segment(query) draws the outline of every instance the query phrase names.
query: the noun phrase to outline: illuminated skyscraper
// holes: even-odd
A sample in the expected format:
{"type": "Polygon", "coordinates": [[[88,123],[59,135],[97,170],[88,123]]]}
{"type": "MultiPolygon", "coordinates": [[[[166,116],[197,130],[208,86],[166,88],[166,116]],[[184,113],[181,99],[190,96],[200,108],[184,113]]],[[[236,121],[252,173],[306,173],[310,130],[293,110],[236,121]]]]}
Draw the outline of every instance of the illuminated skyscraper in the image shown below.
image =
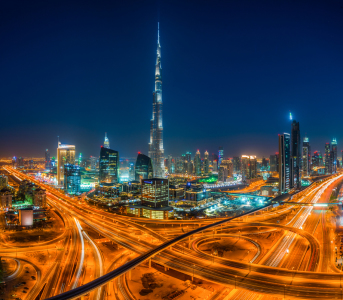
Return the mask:
{"type": "Polygon", "coordinates": [[[153,93],[153,112],[151,121],[150,126],[150,135],[149,152],[149,156],[152,160],[154,175],[156,177],[165,177],[164,159],[163,136],[163,130],[162,107],[162,78],[161,55],[161,51],[159,31],[159,22],[158,24],[158,32],[157,49],[157,53],[155,69],[155,90],[153,93]]]}
{"type": "Polygon", "coordinates": [[[292,185],[289,187],[296,187],[298,190],[301,186],[301,148],[300,131],[300,127],[299,123],[294,120],[293,120],[292,124],[291,137],[291,179],[290,184],[292,185]]]}
{"type": "Polygon", "coordinates": [[[201,161],[200,152],[198,149],[195,155],[194,160],[195,175],[200,176],[201,174],[201,161]]]}
{"type": "Polygon", "coordinates": [[[103,147],[101,147],[99,165],[99,183],[102,184],[111,184],[118,183],[119,181],[119,155],[118,151],[117,151],[103,147]]]}
{"type": "Polygon", "coordinates": [[[288,192],[291,187],[290,184],[290,166],[291,168],[290,161],[290,146],[291,142],[290,140],[290,136],[287,132],[283,134],[279,135],[279,190],[281,194],[284,193],[288,192]]]}
{"type": "Polygon", "coordinates": [[[241,170],[241,162],[239,157],[233,157],[232,161],[233,163],[233,172],[235,173],[239,173],[241,170]]]}
{"type": "Polygon", "coordinates": [[[135,179],[136,181],[140,181],[142,179],[151,179],[153,176],[153,168],[151,158],[143,154],[139,153],[137,157],[135,168],[135,179]]]}
{"type": "Polygon", "coordinates": [[[57,184],[59,185],[63,185],[64,183],[64,165],[66,164],[70,164],[74,165],[75,163],[75,145],[72,145],[62,144],[58,141],[57,156],[58,161],[57,170],[57,184]]]}
{"type": "Polygon", "coordinates": [[[220,166],[223,159],[224,159],[224,155],[223,152],[224,150],[222,146],[220,148],[219,146],[218,155],[218,166],[220,166]]]}
{"type": "Polygon", "coordinates": [[[270,155],[270,171],[273,172],[279,172],[279,153],[275,153],[277,154],[270,155]]]}
{"type": "Polygon", "coordinates": [[[335,137],[332,141],[331,145],[332,149],[333,155],[332,159],[333,163],[332,169],[333,173],[336,173],[337,167],[337,157],[338,159],[337,152],[337,141],[335,137]]]}
{"type": "Polygon", "coordinates": [[[109,150],[110,146],[109,139],[107,137],[107,132],[105,132],[104,147],[104,148],[108,148],[109,150]]]}
{"type": "Polygon", "coordinates": [[[72,194],[77,194],[81,192],[80,188],[81,184],[81,177],[80,168],[79,166],[68,163],[64,165],[64,188],[67,193],[72,194]]]}
{"type": "Polygon", "coordinates": [[[250,178],[250,174],[249,167],[250,163],[249,162],[250,157],[246,155],[242,155],[241,158],[241,164],[242,180],[243,182],[250,178]]]}
{"type": "Polygon", "coordinates": [[[311,150],[309,142],[309,140],[306,136],[303,141],[302,154],[302,168],[303,176],[310,176],[311,170],[311,150]]]}
{"type": "Polygon", "coordinates": [[[332,174],[332,166],[333,158],[332,160],[333,153],[334,152],[330,151],[330,143],[326,143],[325,146],[325,163],[324,161],[325,167],[325,173],[328,174],[332,174]]]}
{"type": "Polygon", "coordinates": [[[209,173],[209,155],[208,151],[205,151],[204,158],[204,173],[207,174],[209,173]]]}
{"type": "Polygon", "coordinates": [[[50,154],[48,150],[49,149],[46,149],[45,154],[45,168],[48,170],[50,170],[51,165],[50,158],[50,154]]]}

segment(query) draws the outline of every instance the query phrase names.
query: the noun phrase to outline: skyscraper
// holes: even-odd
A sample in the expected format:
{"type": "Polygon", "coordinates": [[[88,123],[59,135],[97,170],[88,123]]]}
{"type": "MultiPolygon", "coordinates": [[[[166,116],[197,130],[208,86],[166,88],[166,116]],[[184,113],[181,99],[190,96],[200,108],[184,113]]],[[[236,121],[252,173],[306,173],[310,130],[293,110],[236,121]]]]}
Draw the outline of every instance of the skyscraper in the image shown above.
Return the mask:
{"type": "Polygon", "coordinates": [[[164,160],[163,135],[162,102],[162,78],[161,55],[161,51],[159,31],[159,22],[158,24],[157,54],[156,60],[155,71],[155,90],[153,93],[153,110],[152,117],[150,125],[150,135],[149,152],[149,156],[152,160],[154,175],[156,177],[165,177],[164,160]]]}
{"type": "Polygon", "coordinates": [[[103,144],[104,148],[108,148],[109,150],[110,146],[109,139],[107,137],[107,132],[105,132],[104,146],[103,144]]]}
{"type": "Polygon", "coordinates": [[[333,173],[336,173],[337,167],[337,157],[338,159],[337,152],[337,142],[336,138],[334,138],[331,143],[333,155],[332,159],[333,163],[332,168],[333,173]]]}
{"type": "Polygon", "coordinates": [[[99,170],[99,183],[101,184],[105,183],[110,184],[118,183],[119,181],[119,155],[118,151],[117,151],[103,147],[102,146],[100,151],[99,170]]]}
{"type": "Polygon", "coordinates": [[[48,150],[49,149],[46,149],[45,154],[45,168],[48,170],[50,170],[51,165],[50,158],[50,154],[48,150]]]}
{"type": "Polygon", "coordinates": [[[207,150],[206,149],[204,156],[204,172],[205,174],[209,174],[209,154],[207,150]]]}
{"type": "Polygon", "coordinates": [[[57,156],[58,161],[57,170],[57,184],[59,185],[63,185],[64,183],[64,165],[67,164],[75,164],[75,145],[72,145],[62,144],[58,141],[57,156]]]}
{"type": "Polygon", "coordinates": [[[331,174],[332,172],[331,158],[330,143],[326,143],[325,146],[325,163],[324,161],[325,167],[325,173],[327,174],[331,174]]]}
{"type": "Polygon", "coordinates": [[[301,186],[301,171],[300,173],[301,167],[301,148],[300,131],[300,127],[299,123],[294,120],[293,120],[292,124],[291,137],[291,180],[290,185],[291,183],[291,189],[294,185],[298,190],[301,186]]]}
{"type": "Polygon", "coordinates": [[[233,163],[233,172],[235,173],[239,173],[241,170],[241,162],[239,157],[233,157],[232,161],[233,163]]]}
{"type": "Polygon", "coordinates": [[[80,188],[81,184],[81,178],[80,167],[73,164],[68,163],[64,165],[64,188],[67,193],[72,194],[77,194],[81,192],[80,188]]]}
{"type": "Polygon", "coordinates": [[[249,168],[250,162],[249,164],[250,157],[246,155],[242,155],[241,158],[241,164],[242,180],[243,182],[247,180],[245,179],[250,179],[250,173],[249,168]]]}
{"type": "Polygon", "coordinates": [[[197,151],[194,158],[195,175],[200,176],[201,174],[201,161],[200,152],[198,149],[197,151]]]}
{"type": "Polygon", "coordinates": [[[218,166],[220,166],[222,161],[224,157],[223,151],[224,151],[223,147],[221,147],[223,146],[219,147],[218,154],[218,166]]]}
{"type": "Polygon", "coordinates": [[[311,150],[309,142],[309,140],[306,136],[303,141],[302,154],[302,168],[303,176],[310,176],[311,172],[311,150]]]}
{"type": "Polygon", "coordinates": [[[281,194],[284,193],[288,192],[291,187],[290,184],[290,136],[287,132],[283,134],[279,135],[279,190],[281,194]]]}
{"type": "Polygon", "coordinates": [[[279,155],[277,152],[276,154],[270,155],[270,171],[273,172],[279,172],[279,155]]]}
{"type": "Polygon", "coordinates": [[[151,179],[153,176],[153,168],[151,158],[143,154],[139,153],[137,157],[135,168],[135,179],[136,181],[140,181],[142,179],[151,179]]]}

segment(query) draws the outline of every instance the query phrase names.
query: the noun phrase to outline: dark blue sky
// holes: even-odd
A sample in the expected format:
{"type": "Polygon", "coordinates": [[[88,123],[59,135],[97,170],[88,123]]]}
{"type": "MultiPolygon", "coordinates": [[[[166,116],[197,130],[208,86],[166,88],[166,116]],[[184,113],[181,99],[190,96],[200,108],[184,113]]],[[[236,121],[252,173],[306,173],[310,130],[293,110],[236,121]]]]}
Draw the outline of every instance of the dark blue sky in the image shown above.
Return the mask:
{"type": "Polygon", "coordinates": [[[62,142],[75,144],[78,152],[97,156],[107,130],[112,148],[118,150],[121,156],[134,156],[139,151],[147,153],[149,137],[149,122],[151,118],[158,17],[160,21],[162,52],[164,119],[164,146],[166,154],[179,155],[187,151],[207,150],[212,153],[220,146],[224,146],[226,156],[245,154],[268,155],[278,150],[278,133],[290,132],[289,110],[300,124],[302,137],[307,133],[313,150],[324,150],[324,144],[336,136],[340,150],[343,143],[342,121],[343,105],[343,1],[198,1],[111,1],[2,1],[0,7],[0,110],[0,156],[43,156],[46,147],[55,155],[58,134],[62,142]]]}

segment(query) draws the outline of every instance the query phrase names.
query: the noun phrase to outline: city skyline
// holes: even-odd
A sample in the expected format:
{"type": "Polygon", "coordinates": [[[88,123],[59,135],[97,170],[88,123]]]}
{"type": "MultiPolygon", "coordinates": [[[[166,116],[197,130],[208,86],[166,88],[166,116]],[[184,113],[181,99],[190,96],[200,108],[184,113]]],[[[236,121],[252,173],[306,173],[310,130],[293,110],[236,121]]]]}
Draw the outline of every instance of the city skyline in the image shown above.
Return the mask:
{"type": "MultiPolygon", "coordinates": [[[[184,17],[193,7],[187,2],[179,20],[175,16],[177,6],[160,3],[160,25],[162,31],[164,78],[164,141],[165,155],[177,156],[188,151],[194,154],[197,149],[214,153],[223,145],[228,157],[246,154],[267,157],[278,150],[277,135],[291,130],[287,113],[292,112],[311,142],[311,149],[324,152],[324,144],[337,137],[339,153],[342,137],[339,121],[339,110],[333,110],[329,117],[323,114],[319,108],[328,102],[337,107],[342,94],[338,83],[342,60],[339,54],[343,48],[341,40],[336,38],[343,27],[342,9],[333,1],[326,4],[315,2],[303,2],[294,7],[285,3],[271,3],[265,12],[255,4],[222,4],[210,7],[201,2],[189,21],[184,17]],[[336,43],[323,43],[328,34],[336,43]],[[211,12],[205,22],[201,22],[209,7],[211,12]],[[292,18],[283,13],[280,9],[290,10],[292,18]],[[322,57],[323,51],[329,51],[332,55],[322,57]],[[224,18],[224,13],[230,13],[231,18],[224,18]],[[256,17],[250,12],[257,8],[256,17]],[[282,71],[273,78],[277,69],[282,71]],[[317,33],[318,20],[321,30],[317,33]],[[276,24],[275,30],[269,24],[276,24]],[[219,77],[219,84],[214,80],[219,77]]],[[[132,21],[128,26],[118,27],[127,15],[115,17],[109,15],[119,4],[106,3],[93,12],[87,5],[83,5],[76,17],[72,14],[80,7],[71,3],[68,13],[61,11],[62,3],[54,12],[51,5],[41,3],[41,8],[46,14],[39,15],[36,22],[28,22],[37,15],[32,7],[20,12],[14,5],[8,4],[2,10],[9,13],[3,17],[4,28],[0,30],[0,35],[7,46],[2,51],[1,97],[4,101],[4,111],[11,111],[15,102],[18,106],[14,119],[10,113],[3,116],[3,128],[0,135],[10,146],[1,147],[0,156],[41,156],[45,148],[56,149],[56,135],[65,143],[73,145],[86,156],[97,155],[98,148],[103,142],[103,134],[107,131],[113,147],[126,157],[134,157],[137,152],[148,153],[150,108],[156,39],[157,9],[155,4],[145,6],[136,2],[136,7],[147,15],[132,10],[132,21]],[[37,24],[50,17],[57,20],[45,30],[39,29],[37,24]],[[103,21],[87,35],[93,20],[101,17],[103,21]],[[68,107],[73,113],[60,117],[59,107],[68,107]],[[29,40],[31,32],[36,32],[35,39],[29,40]],[[54,44],[61,52],[58,56],[54,44]],[[135,45],[139,45],[140,51],[136,51],[135,45]],[[17,43],[12,39],[15,34],[17,43]]],[[[126,4],[120,4],[120,8],[125,10],[126,4]]]]}

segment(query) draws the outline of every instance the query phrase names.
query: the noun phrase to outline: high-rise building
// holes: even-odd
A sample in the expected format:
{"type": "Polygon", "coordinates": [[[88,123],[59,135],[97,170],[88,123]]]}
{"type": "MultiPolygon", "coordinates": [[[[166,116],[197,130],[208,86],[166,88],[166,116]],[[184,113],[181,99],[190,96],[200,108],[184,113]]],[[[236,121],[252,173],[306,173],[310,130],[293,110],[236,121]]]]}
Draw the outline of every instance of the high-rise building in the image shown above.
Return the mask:
{"type": "Polygon", "coordinates": [[[303,141],[302,154],[302,170],[303,176],[305,176],[307,177],[311,175],[311,150],[309,142],[309,140],[306,136],[303,141]]]}
{"type": "Polygon", "coordinates": [[[204,172],[205,174],[209,174],[209,154],[207,150],[206,149],[204,156],[204,172]]]}
{"type": "Polygon", "coordinates": [[[195,175],[200,176],[201,174],[201,161],[200,152],[198,149],[197,151],[194,158],[195,175]]]}
{"type": "Polygon", "coordinates": [[[241,170],[241,165],[240,158],[238,157],[233,157],[232,161],[233,163],[233,172],[235,173],[239,173],[241,170]]]}
{"type": "Polygon", "coordinates": [[[57,168],[57,184],[59,185],[63,185],[64,183],[64,165],[67,164],[75,164],[75,145],[72,145],[62,144],[58,141],[57,156],[58,161],[57,168]]]}
{"type": "Polygon", "coordinates": [[[257,160],[256,156],[250,156],[249,161],[249,172],[250,178],[256,178],[257,176],[257,160]]]}
{"type": "Polygon", "coordinates": [[[333,166],[332,164],[333,173],[336,173],[337,169],[337,157],[338,159],[337,152],[337,141],[335,137],[332,141],[331,146],[332,146],[333,158],[332,156],[333,166]]]}
{"type": "Polygon", "coordinates": [[[118,183],[119,181],[119,155],[118,151],[117,151],[103,147],[102,146],[100,151],[99,170],[99,183],[102,184],[111,184],[118,183]]]}
{"type": "Polygon", "coordinates": [[[142,188],[141,189],[142,192],[141,197],[141,205],[153,208],[157,208],[168,207],[169,203],[169,183],[168,179],[152,178],[153,179],[145,180],[141,181],[142,188]]]}
{"type": "Polygon", "coordinates": [[[290,167],[291,169],[290,162],[290,146],[291,142],[290,140],[290,136],[287,132],[283,134],[279,135],[279,190],[281,194],[289,191],[291,187],[290,184],[290,179],[291,181],[290,174],[290,167]]]}
{"type": "Polygon", "coordinates": [[[226,180],[228,176],[228,165],[222,163],[219,167],[218,176],[218,181],[221,182],[226,182],[226,180]]]}
{"type": "Polygon", "coordinates": [[[291,183],[291,188],[295,186],[298,190],[301,186],[301,148],[300,131],[300,127],[299,123],[294,120],[293,120],[292,124],[291,135],[291,180],[290,185],[291,183]]]}
{"type": "Polygon", "coordinates": [[[153,167],[151,158],[143,154],[139,153],[137,157],[135,168],[135,179],[136,181],[140,181],[142,179],[151,179],[153,176],[153,167]]]}
{"type": "Polygon", "coordinates": [[[327,174],[331,174],[332,172],[332,166],[331,162],[332,160],[330,147],[330,143],[326,143],[325,146],[325,173],[327,174]]]}
{"type": "Polygon", "coordinates": [[[105,132],[105,136],[104,143],[103,147],[106,148],[110,149],[110,145],[109,140],[107,136],[107,132],[105,132]]]}
{"type": "Polygon", "coordinates": [[[50,170],[51,167],[50,154],[48,150],[49,149],[46,149],[45,154],[45,168],[46,170],[50,170]]]}
{"type": "Polygon", "coordinates": [[[218,152],[218,166],[220,166],[222,161],[224,158],[224,150],[222,146],[220,146],[218,152]]]}
{"type": "Polygon", "coordinates": [[[92,171],[96,170],[97,166],[97,162],[98,158],[93,156],[90,156],[90,168],[92,171]]]}
{"type": "Polygon", "coordinates": [[[162,101],[162,78],[161,55],[161,51],[159,31],[159,22],[158,24],[158,32],[157,49],[157,53],[155,69],[155,90],[153,93],[153,110],[152,117],[150,125],[150,135],[149,152],[149,156],[152,160],[154,175],[156,177],[165,177],[164,160],[163,134],[162,101]]]}
{"type": "Polygon", "coordinates": [[[81,185],[81,178],[80,167],[76,165],[67,163],[68,164],[64,164],[64,188],[67,193],[72,194],[79,194],[81,191],[80,187],[81,185]]]}
{"type": "Polygon", "coordinates": [[[250,178],[249,163],[250,165],[249,161],[250,157],[246,155],[242,155],[241,158],[241,164],[242,180],[243,182],[250,178]]]}
{"type": "Polygon", "coordinates": [[[277,154],[270,155],[270,171],[273,172],[279,172],[279,153],[275,153],[277,154]]]}
{"type": "Polygon", "coordinates": [[[312,157],[312,167],[319,167],[320,165],[320,155],[319,151],[314,151],[314,153],[312,157]]]}
{"type": "Polygon", "coordinates": [[[83,159],[82,153],[79,153],[78,162],[78,166],[81,166],[83,159]]]}
{"type": "Polygon", "coordinates": [[[262,159],[261,166],[261,170],[268,170],[269,168],[268,169],[269,165],[269,159],[263,157],[262,159]]]}
{"type": "Polygon", "coordinates": [[[191,152],[187,152],[185,155],[185,161],[190,162],[191,160],[191,152]]]}
{"type": "Polygon", "coordinates": [[[22,157],[18,157],[18,161],[17,165],[19,168],[23,168],[24,166],[24,158],[22,157]]]}

